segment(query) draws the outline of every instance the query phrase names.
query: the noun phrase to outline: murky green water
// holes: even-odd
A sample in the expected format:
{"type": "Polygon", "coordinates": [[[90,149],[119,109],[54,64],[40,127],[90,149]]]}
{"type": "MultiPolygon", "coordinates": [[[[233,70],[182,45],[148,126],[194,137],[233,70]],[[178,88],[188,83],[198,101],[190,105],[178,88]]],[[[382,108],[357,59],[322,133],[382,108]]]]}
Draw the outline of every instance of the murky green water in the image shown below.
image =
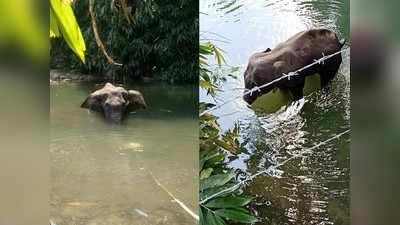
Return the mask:
{"type": "MultiPolygon", "coordinates": [[[[244,85],[242,75],[250,55],[255,52],[271,48],[298,32],[309,28],[324,27],[334,30],[342,38],[349,40],[349,0],[301,0],[297,1],[287,0],[259,0],[255,1],[235,0],[200,0],[200,31],[202,40],[210,39],[225,51],[227,62],[233,66],[240,66],[237,79],[228,78],[221,86],[222,92],[216,97],[217,103],[224,102],[242,94],[244,85]]],[[[261,115],[248,108],[243,100],[239,99],[215,111],[214,114],[220,117],[219,121],[224,129],[232,128],[236,121],[240,125],[242,142],[246,147],[246,151],[230,162],[231,166],[238,169],[244,173],[243,177],[251,175],[282,162],[329,138],[350,128],[350,78],[349,51],[343,54],[344,61],[331,87],[308,96],[304,100],[271,114],[261,115]]],[[[350,193],[349,189],[350,173],[350,136],[347,134],[300,157],[292,159],[267,175],[262,175],[247,183],[244,189],[246,193],[256,196],[254,208],[262,220],[257,224],[305,224],[350,224],[350,193]]],[[[214,101],[201,92],[201,101],[214,101]]],[[[222,72],[231,70],[227,67],[222,72]]]]}
{"type": "Polygon", "coordinates": [[[51,183],[50,214],[52,220],[59,225],[117,225],[196,224],[193,218],[181,209],[155,182],[149,173],[151,173],[173,194],[195,212],[197,211],[197,199],[198,181],[198,150],[197,87],[189,86],[148,85],[133,87],[143,93],[149,107],[147,110],[132,114],[120,125],[107,124],[100,115],[80,108],[80,104],[95,87],[95,84],[67,84],[51,86],[51,140],[50,144],[51,168],[51,183]]]}

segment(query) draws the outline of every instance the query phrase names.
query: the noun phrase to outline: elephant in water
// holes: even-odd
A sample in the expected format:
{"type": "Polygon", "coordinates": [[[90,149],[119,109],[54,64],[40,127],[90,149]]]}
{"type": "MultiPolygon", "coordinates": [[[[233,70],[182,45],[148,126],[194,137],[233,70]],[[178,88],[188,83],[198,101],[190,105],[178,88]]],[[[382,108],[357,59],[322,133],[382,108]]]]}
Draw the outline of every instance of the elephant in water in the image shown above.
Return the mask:
{"type": "MultiPolygon", "coordinates": [[[[298,33],[286,41],[281,43],[271,50],[270,47],[262,52],[256,53],[251,56],[244,75],[245,87],[248,90],[271,82],[290,72],[293,72],[314,62],[314,60],[319,59],[324,55],[328,55],[340,51],[344,44],[340,42],[337,35],[332,31],[325,29],[312,29],[298,33]]],[[[305,82],[305,77],[316,73],[320,74],[321,86],[325,86],[333,79],[339,68],[342,61],[342,54],[338,54],[326,60],[323,64],[318,64],[310,67],[302,71],[296,76],[290,78],[286,78],[279,81],[254,93],[245,95],[244,100],[250,104],[256,100],[256,98],[270,91],[275,88],[285,89],[291,92],[295,100],[297,100],[303,97],[303,89],[305,82]]]]}
{"type": "Polygon", "coordinates": [[[84,108],[90,109],[90,110],[103,113],[104,117],[109,121],[118,122],[122,121],[125,115],[130,112],[139,109],[145,109],[147,106],[145,101],[141,93],[137,91],[133,90],[127,90],[122,87],[116,87],[110,83],[106,83],[104,87],[90,94],[82,104],[81,107],[84,108]]]}

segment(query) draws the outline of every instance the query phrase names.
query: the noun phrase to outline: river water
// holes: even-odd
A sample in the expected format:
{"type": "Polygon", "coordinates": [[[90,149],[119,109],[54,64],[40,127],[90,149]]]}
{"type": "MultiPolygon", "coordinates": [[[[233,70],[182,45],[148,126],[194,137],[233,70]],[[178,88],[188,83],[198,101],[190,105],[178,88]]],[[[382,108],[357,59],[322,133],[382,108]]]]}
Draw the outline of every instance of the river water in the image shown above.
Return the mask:
{"type": "MultiPolygon", "coordinates": [[[[245,148],[244,152],[230,159],[229,165],[242,172],[243,178],[285,162],[282,166],[272,169],[270,173],[261,175],[246,183],[243,190],[248,194],[256,197],[253,208],[261,220],[258,224],[302,224],[306,225],[315,224],[350,224],[350,192],[349,188],[350,176],[350,135],[346,134],[339,138],[308,152],[306,150],[350,128],[350,81],[349,46],[344,46],[349,50],[342,54],[344,59],[339,72],[330,87],[313,93],[302,100],[281,108],[273,113],[256,113],[240,98],[213,112],[219,118],[219,122],[224,130],[232,128],[235,123],[239,123],[241,142],[245,148]]],[[[241,95],[244,87],[242,75],[250,55],[255,52],[271,48],[298,32],[306,29],[324,27],[336,31],[341,39],[349,40],[349,0],[256,0],[252,1],[238,0],[202,0],[200,4],[200,41],[210,40],[224,50],[228,66],[213,69],[216,74],[233,74],[235,78],[228,76],[226,81],[220,84],[221,92],[213,99],[200,91],[200,100],[220,104],[241,95]]]]}
{"type": "Polygon", "coordinates": [[[148,105],[148,109],[131,114],[122,124],[108,124],[98,113],[91,113],[79,107],[81,103],[96,86],[92,83],[70,83],[58,85],[52,85],[50,89],[51,93],[50,113],[51,117],[51,140],[50,144],[51,178],[50,215],[53,222],[59,225],[117,225],[196,224],[196,221],[180,208],[161,187],[157,185],[151,174],[177,198],[183,202],[196,213],[198,182],[198,129],[197,110],[198,88],[194,86],[174,86],[158,84],[136,86],[130,87],[142,92],[148,105]]]}

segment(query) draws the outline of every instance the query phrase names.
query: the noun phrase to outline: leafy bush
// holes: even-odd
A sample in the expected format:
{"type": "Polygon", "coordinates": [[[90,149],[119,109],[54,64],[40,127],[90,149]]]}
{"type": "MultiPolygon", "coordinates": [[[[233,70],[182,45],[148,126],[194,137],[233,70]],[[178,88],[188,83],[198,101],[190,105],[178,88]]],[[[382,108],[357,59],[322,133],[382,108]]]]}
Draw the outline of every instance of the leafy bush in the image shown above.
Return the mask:
{"type": "Polygon", "coordinates": [[[234,171],[226,166],[225,158],[226,156],[225,150],[234,153],[238,153],[239,149],[238,134],[238,130],[237,126],[232,130],[220,135],[220,128],[215,116],[206,113],[200,117],[200,207],[200,224],[207,225],[224,225],[226,221],[232,221],[244,223],[253,223],[258,220],[245,208],[251,202],[252,198],[242,195],[237,184],[236,175],[234,171]]]}
{"type": "Polygon", "coordinates": [[[108,75],[121,80],[143,78],[150,78],[167,81],[172,83],[177,82],[195,83],[199,80],[197,76],[198,70],[197,54],[198,50],[198,1],[190,0],[173,0],[169,1],[159,0],[149,0],[145,1],[133,0],[96,0],[94,6],[94,12],[99,35],[109,55],[117,62],[123,64],[123,66],[110,65],[97,45],[93,32],[91,21],[88,11],[89,5],[88,1],[75,1],[74,6],[74,11],[80,25],[87,46],[86,55],[86,64],[82,64],[71,54],[63,40],[51,40],[51,68],[74,70],[85,73],[108,75]],[[112,1],[119,4],[110,4],[112,1]]]}
{"type": "MultiPolygon", "coordinates": [[[[201,225],[224,225],[228,221],[232,221],[242,223],[252,223],[257,222],[257,218],[250,213],[246,207],[251,202],[252,198],[243,195],[240,190],[240,186],[235,178],[236,176],[235,172],[226,166],[226,157],[228,153],[232,154],[236,154],[240,152],[240,145],[238,139],[239,130],[237,125],[231,130],[222,134],[216,117],[209,113],[204,113],[209,107],[213,107],[213,104],[201,102],[200,105],[200,165],[200,199],[199,206],[200,210],[199,215],[201,225]]],[[[199,52],[200,88],[206,90],[208,94],[214,96],[218,88],[218,84],[220,77],[216,76],[209,70],[209,66],[207,62],[208,57],[215,56],[215,60],[219,66],[224,62],[222,51],[210,42],[200,44],[199,52]]]]}
{"type": "Polygon", "coordinates": [[[199,74],[200,78],[199,84],[200,88],[201,88],[207,91],[207,94],[209,94],[213,96],[215,95],[218,88],[219,77],[217,76],[213,76],[213,73],[208,69],[209,65],[207,61],[208,57],[214,55],[215,57],[215,61],[216,61],[218,65],[220,65],[225,62],[222,52],[223,51],[210,42],[206,42],[204,43],[200,43],[199,48],[199,74]]]}

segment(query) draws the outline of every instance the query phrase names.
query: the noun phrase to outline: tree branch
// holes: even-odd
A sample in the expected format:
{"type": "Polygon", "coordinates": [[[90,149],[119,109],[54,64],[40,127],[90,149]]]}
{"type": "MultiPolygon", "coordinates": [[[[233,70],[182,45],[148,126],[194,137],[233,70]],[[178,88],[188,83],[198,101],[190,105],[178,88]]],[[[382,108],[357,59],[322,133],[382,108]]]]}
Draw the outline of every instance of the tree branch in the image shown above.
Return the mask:
{"type": "Polygon", "coordinates": [[[89,0],[89,12],[91,19],[92,28],[94,33],[95,40],[99,48],[101,49],[109,64],[120,66],[123,64],[115,62],[108,54],[103,43],[100,38],[99,34],[98,34],[96,22],[93,10],[93,0],[89,0]]]}

